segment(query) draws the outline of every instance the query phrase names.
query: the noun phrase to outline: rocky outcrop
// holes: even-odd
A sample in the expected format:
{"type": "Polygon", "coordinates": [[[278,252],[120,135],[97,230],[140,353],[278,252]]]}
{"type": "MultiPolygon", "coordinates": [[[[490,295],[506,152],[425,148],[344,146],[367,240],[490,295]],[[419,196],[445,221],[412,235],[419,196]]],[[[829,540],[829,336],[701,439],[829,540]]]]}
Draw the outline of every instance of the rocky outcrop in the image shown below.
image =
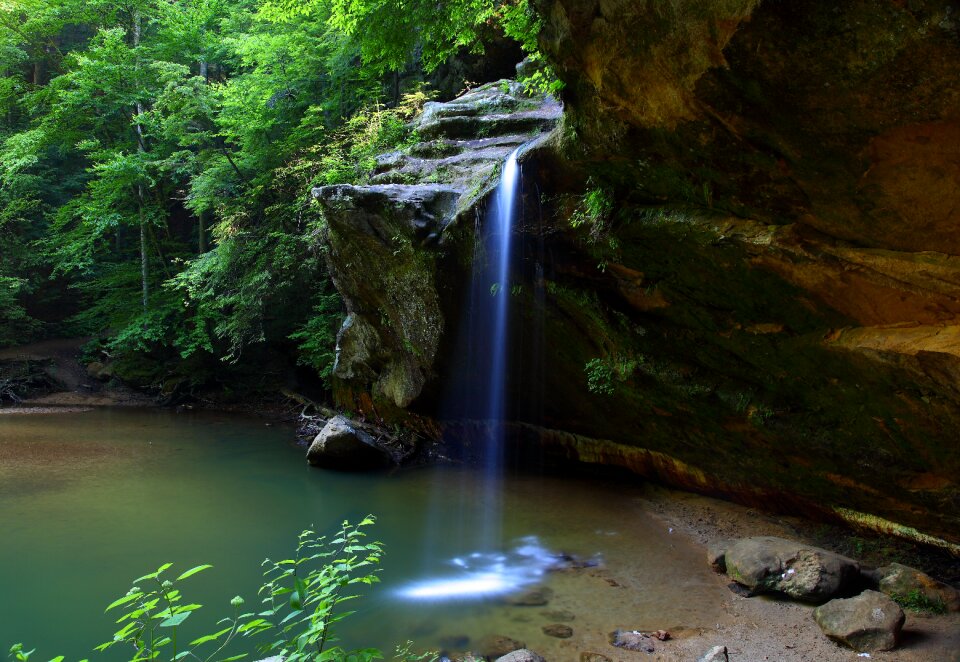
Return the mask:
{"type": "Polygon", "coordinates": [[[443,334],[458,311],[445,310],[441,299],[459,288],[449,280],[449,272],[468,259],[476,209],[495,184],[500,165],[513,150],[555,126],[560,116],[560,106],[550,98],[527,96],[517,82],[502,81],[477,88],[448,103],[428,102],[413,128],[422,141],[405,150],[379,156],[370,186],[337,185],[317,188],[312,192],[326,222],[325,241],[331,276],[347,305],[348,316],[340,332],[334,374],[340,401],[367,413],[410,406],[436,374],[436,363],[443,334]]]}
{"type": "MultiPolygon", "coordinates": [[[[569,460],[614,464],[678,486],[781,510],[830,516],[960,550],[960,458],[953,433],[960,425],[960,246],[955,229],[960,219],[960,113],[960,18],[947,0],[920,3],[868,0],[831,6],[809,0],[786,3],[739,0],[658,4],[576,0],[535,0],[544,22],[540,46],[566,85],[564,128],[524,152],[523,263],[510,293],[515,335],[509,417],[542,431],[531,436],[569,460]]],[[[560,110],[553,102],[526,98],[510,82],[498,82],[447,104],[429,105],[419,122],[422,143],[380,158],[369,188],[328,187],[314,191],[327,220],[330,270],[349,307],[335,373],[338,397],[352,410],[395,419],[414,409],[429,436],[441,436],[433,422],[460,357],[454,341],[477,206],[496,179],[497,165],[515,146],[553,125],[560,110]]]]}
{"type": "Polygon", "coordinates": [[[850,589],[859,579],[859,566],[857,562],[842,556],[797,542],[775,537],[756,537],[739,540],[733,543],[724,551],[723,560],[728,576],[735,581],[749,588],[754,594],[765,593],[783,594],[797,600],[820,603],[835,597],[850,589]]]}
{"type": "Polygon", "coordinates": [[[580,232],[565,264],[554,272],[553,290],[565,317],[552,331],[584,340],[568,354],[572,365],[546,378],[559,405],[547,425],[642,446],[702,469],[716,492],[739,482],[826,505],[857,510],[960,543],[960,457],[951,433],[960,423],[960,335],[960,147],[960,12],[947,0],[920,3],[868,0],[835,6],[815,2],[765,3],[743,0],[658,5],[590,0],[535,0],[544,21],[540,44],[565,84],[566,123],[578,139],[555,154],[542,154],[543,180],[571,193],[569,203],[554,206],[558,227],[584,208],[577,196],[590,187],[610,198],[612,211],[590,233],[580,232]],[[617,404],[591,416],[564,387],[591,360],[605,361],[617,404]],[[590,272],[589,262],[603,264],[603,273],[590,272]]]}
{"type": "Polygon", "coordinates": [[[389,452],[377,445],[376,440],[369,434],[355,427],[349,420],[342,416],[335,416],[329,420],[310,445],[307,452],[307,460],[311,465],[330,469],[353,471],[382,469],[391,465],[394,461],[389,452]]]}
{"type": "Polygon", "coordinates": [[[829,637],[858,651],[869,652],[891,650],[897,646],[905,619],[905,615],[899,606],[884,594],[868,590],[855,597],[847,599],[835,599],[815,609],[813,615],[821,630],[829,637]]]}

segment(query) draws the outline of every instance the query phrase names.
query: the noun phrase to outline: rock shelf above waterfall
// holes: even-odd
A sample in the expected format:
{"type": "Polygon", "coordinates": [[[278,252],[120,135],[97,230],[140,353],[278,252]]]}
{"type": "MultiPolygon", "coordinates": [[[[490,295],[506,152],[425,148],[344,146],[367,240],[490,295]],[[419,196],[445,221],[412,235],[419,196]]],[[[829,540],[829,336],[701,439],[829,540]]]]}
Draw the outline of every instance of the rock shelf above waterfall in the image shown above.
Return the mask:
{"type": "Polygon", "coordinates": [[[359,410],[408,406],[419,396],[434,370],[442,335],[452,312],[444,309],[442,290],[448,279],[440,276],[441,266],[465,262],[478,208],[496,185],[502,162],[519,146],[537,139],[556,127],[562,114],[560,103],[548,96],[528,96],[518,82],[503,80],[478,87],[447,103],[429,102],[412,126],[420,143],[379,156],[368,186],[336,185],[315,188],[312,193],[326,221],[324,237],[328,267],[336,286],[346,302],[348,317],[340,332],[334,375],[341,400],[352,400],[359,410]]]}

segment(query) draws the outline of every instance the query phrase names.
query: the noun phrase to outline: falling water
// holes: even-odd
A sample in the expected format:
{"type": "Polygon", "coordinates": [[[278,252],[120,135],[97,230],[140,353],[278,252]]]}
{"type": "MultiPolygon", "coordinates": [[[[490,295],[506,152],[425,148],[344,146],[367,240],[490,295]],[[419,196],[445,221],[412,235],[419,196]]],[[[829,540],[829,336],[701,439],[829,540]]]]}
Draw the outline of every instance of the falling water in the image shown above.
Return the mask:
{"type": "Polygon", "coordinates": [[[487,220],[487,262],[474,277],[482,285],[487,283],[492,305],[488,327],[479,331],[487,333],[490,340],[488,347],[489,372],[486,376],[486,417],[488,431],[484,451],[484,461],[486,494],[484,500],[483,535],[488,540],[499,540],[501,518],[500,481],[503,468],[504,434],[503,424],[506,412],[509,303],[511,293],[510,274],[515,203],[519,187],[520,171],[517,159],[518,147],[505,161],[495,196],[495,203],[487,220]]]}
{"type": "MultiPolygon", "coordinates": [[[[478,220],[473,258],[473,270],[460,345],[463,363],[455,377],[449,410],[454,416],[481,419],[482,446],[477,453],[484,473],[480,493],[454,495],[447,492],[438,496],[440,507],[447,508],[459,498],[461,531],[444,530],[441,535],[454,536],[467,546],[464,557],[446,561],[447,572],[406,587],[402,594],[409,599],[442,599],[476,597],[514,590],[540,577],[551,558],[533,539],[511,543],[502,538],[505,426],[509,374],[511,274],[515,257],[512,242],[515,227],[521,178],[516,148],[504,162],[500,180],[482,225],[478,220]]],[[[425,559],[435,572],[435,560],[428,551],[425,559]]]]}

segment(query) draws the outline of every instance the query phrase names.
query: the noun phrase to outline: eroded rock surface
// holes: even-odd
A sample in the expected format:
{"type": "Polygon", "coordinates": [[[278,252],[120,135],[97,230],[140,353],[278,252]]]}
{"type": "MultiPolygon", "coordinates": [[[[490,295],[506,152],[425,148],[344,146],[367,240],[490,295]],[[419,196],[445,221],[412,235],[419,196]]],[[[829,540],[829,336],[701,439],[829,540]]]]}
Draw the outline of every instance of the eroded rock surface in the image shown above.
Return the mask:
{"type": "Polygon", "coordinates": [[[858,651],[866,652],[891,650],[899,644],[900,633],[906,617],[901,608],[883,593],[868,590],[857,596],[847,599],[835,599],[815,609],[813,615],[818,625],[827,636],[858,651]]]}

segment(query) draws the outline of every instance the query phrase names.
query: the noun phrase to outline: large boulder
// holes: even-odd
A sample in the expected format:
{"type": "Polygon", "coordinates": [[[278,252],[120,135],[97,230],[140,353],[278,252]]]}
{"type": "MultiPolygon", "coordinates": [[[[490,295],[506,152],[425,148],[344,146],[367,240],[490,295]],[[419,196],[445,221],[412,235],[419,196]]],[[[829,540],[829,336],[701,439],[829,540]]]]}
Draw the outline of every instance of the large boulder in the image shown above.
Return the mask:
{"type": "Polygon", "coordinates": [[[813,615],[816,622],[827,636],[858,651],[866,652],[891,650],[897,646],[905,616],[901,608],[892,600],[881,592],[869,590],[855,597],[847,599],[835,599],[815,609],[813,615]]]}
{"type": "Polygon", "coordinates": [[[357,428],[346,418],[338,415],[330,419],[310,445],[307,452],[307,460],[312,465],[325,468],[352,471],[381,469],[391,465],[393,461],[391,455],[384,449],[379,447],[372,436],[357,428]]]}
{"type": "Polygon", "coordinates": [[[853,586],[860,579],[859,566],[856,561],[828,551],[797,542],[775,537],[755,537],[738,540],[726,549],[723,557],[728,577],[749,588],[754,594],[765,593],[781,593],[801,601],[820,603],[839,595],[853,586]]]}
{"type": "Polygon", "coordinates": [[[920,599],[935,608],[942,606],[943,609],[955,612],[960,611],[960,592],[948,585],[938,581],[918,570],[898,563],[892,563],[879,569],[879,588],[881,592],[895,599],[920,599]]]}

